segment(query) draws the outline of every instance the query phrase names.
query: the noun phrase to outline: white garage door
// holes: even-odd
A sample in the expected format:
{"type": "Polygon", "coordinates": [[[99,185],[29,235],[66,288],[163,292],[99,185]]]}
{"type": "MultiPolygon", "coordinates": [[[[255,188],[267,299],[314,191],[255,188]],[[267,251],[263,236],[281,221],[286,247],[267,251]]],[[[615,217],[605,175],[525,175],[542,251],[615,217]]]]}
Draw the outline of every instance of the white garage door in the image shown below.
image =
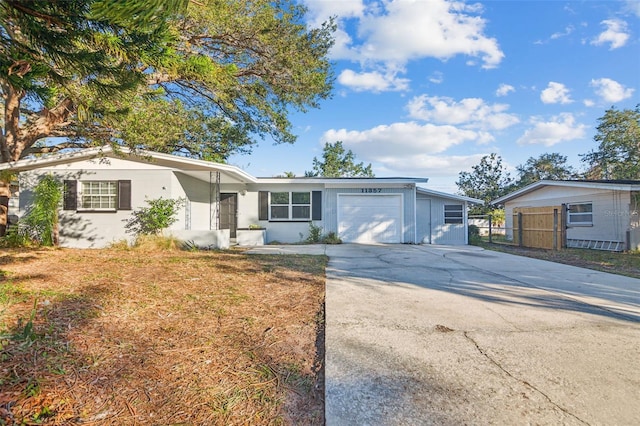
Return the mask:
{"type": "Polygon", "coordinates": [[[360,243],[402,243],[402,196],[398,194],[355,195],[347,194],[338,194],[338,235],[343,242],[360,243]]]}

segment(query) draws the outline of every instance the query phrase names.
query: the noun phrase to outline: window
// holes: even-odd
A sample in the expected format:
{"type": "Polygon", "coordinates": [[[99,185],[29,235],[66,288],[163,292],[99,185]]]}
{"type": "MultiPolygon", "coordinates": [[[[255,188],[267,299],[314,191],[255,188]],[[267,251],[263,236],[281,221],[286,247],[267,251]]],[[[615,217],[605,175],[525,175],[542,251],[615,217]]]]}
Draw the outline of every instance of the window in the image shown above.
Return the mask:
{"type": "Polygon", "coordinates": [[[80,203],[79,209],[92,210],[115,210],[117,205],[117,181],[87,181],[81,182],[80,203]]]}
{"type": "Polygon", "coordinates": [[[592,203],[581,203],[579,204],[570,204],[568,208],[568,225],[579,226],[593,226],[593,216],[592,203]]]}
{"type": "Polygon", "coordinates": [[[270,192],[270,206],[269,210],[270,214],[270,220],[303,220],[307,221],[311,219],[311,192],[270,192]]]}
{"type": "Polygon", "coordinates": [[[463,205],[444,205],[444,224],[463,224],[463,205]]]}

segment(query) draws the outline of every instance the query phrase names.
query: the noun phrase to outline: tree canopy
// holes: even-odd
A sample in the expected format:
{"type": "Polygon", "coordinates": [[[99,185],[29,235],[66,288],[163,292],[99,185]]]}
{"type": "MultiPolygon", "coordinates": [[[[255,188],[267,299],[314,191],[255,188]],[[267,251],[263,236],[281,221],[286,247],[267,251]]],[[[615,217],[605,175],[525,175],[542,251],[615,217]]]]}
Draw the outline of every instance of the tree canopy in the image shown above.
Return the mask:
{"type": "Polygon", "coordinates": [[[598,120],[599,122],[594,140],[599,143],[598,148],[582,156],[582,160],[588,167],[586,177],[590,179],[640,179],[640,105],[633,110],[627,109],[620,111],[613,107],[605,111],[605,115],[598,120]]]}
{"type": "Polygon", "coordinates": [[[345,150],[342,141],[338,141],[333,144],[329,143],[325,143],[321,161],[315,156],[313,160],[313,171],[304,172],[306,176],[341,177],[374,177],[371,164],[365,166],[363,162],[356,163],[355,154],[350,150],[345,150]]]}
{"type": "Polygon", "coordinates": [[[132,0],[124,3],[113,0],[70,0],[63,2],[0,0],[0,88],[3,100],[4,118],[0,145],[3,161],[13,161],[35,152],[49,152],[65,148],[110,143],[221,160],[238,151],[248,151],[256,139],[270,137],[277,143],[291,143],[296,141],[288,118],[290,111],[318,107],[319,101],[330,96],[333,79],[327,55],[332,42],[333,23],[329,22],[319,28],[307,28],[303,20],[306,9],[293,0],[217,0],[193,1],[132,0]],[[61,136],[60,143],[45,139],[61,136]]]}
{"type": "Polygon", "coordinates": [[[567,165],[567,157],[558,153],[544,153],[537,158],[531,157],[523,164],[516,167],[518,173],[518,177],[515,183],[515,188],[523,187],[541,180],[566,180],[576,178],[577,174],[571,165],[567,165]]]}
{"type": "MultiPolygon", "coordinates": [[[[85,0],[45,1],[0,0],[0,113],[0,162],[16,161],[28,155],[109,144],[181,154],[214,161],[224,161],[232,154],[249,152],[258,139],[270,138],[276,143],[293,143],[295,139],[289,119],[289,113],[316,107],[331,94],[333,76],[327,54],[333,42],[334,23],[330,21],[317,28],[308,28],[304,21],[305,7],[293,0],[85,0]]],[[[6,200],[9,196],[8,181],[0,183],[0,236],[6,222],[6,200]]]]}
{"type": "Polygon", "coordinates": [[[476,198],[484,201],[484,205],[472,207],[470,213],[475,214],[486,214],[491,212],[493,208],[490,204],[491,201],[507,193],[512,185],[513,181],[502,162],[502,157],[494,153],[482,157],[480,163],[472,167],[472,172],[460,172],[458,180],[456,183],[461,193],[469,197],[476,198]]]}

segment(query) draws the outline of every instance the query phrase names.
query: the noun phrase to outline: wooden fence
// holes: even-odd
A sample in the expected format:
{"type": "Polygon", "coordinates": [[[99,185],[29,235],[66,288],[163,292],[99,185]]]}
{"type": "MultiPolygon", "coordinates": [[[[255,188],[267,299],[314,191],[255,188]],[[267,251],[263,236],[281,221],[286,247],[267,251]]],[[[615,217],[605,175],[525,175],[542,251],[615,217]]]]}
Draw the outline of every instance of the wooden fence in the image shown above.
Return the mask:
{"type": "Polygon", "coordinates": [[[515,208],[513,212],[513,225],[514,243],[525,247],[529,247],[549,249],[560,249],[566,246],[565,215],[563,206],[549,206],[547,207],[537,207],[515,208]]]}

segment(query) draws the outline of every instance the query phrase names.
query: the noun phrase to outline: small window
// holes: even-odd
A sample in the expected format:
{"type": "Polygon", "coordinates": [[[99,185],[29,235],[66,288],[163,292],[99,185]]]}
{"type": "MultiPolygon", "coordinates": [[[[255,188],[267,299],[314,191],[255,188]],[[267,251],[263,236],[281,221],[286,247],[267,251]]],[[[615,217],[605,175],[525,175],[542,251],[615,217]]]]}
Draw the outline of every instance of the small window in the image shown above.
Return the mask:
{"type": "Polygon", "coordinates": [[[304,220],[306,221],[311,219],[311,192],[270,192],[270,205],[269,209],[270,213],[270,220],[304,220]]]}
{"type": "Polygon", "coordinates": [[[579,226],[593,226],[593,216],[592,203],[581,203],[579,204],[570,204],[568,211],[568,225],[579,226]]]}
{"type": "Polygon", "coordinates": [[[81,183],[80,192],[80,209],[87,210],[116,210],[117,204],[117,181],[86,181],[81,183]]]}
{"type": "Polygon", "coordinates": [[[463,205],[444,205],[444,224],[463,224],[463,205]]]}

